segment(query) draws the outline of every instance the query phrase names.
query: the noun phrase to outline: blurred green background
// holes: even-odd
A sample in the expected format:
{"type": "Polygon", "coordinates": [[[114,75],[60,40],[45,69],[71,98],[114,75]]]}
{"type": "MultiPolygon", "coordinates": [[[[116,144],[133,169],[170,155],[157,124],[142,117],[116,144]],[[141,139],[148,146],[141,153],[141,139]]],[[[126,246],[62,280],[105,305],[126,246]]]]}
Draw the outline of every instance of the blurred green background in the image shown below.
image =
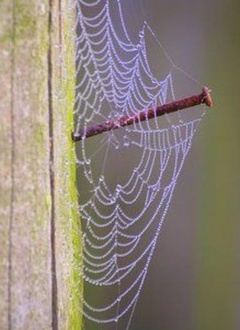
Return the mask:
{"type": "MultiPolygon", "coordinates": [[[[226,0],[154,0],[121,0],[128,19],[132,20],[136,28],[141,26],[143,19],[147,20],[166,49],[177,65],[188,72],[195,78],[211,88],[215,106],[211,109],[207,109],[207,113],[200,126],[176,189],[175,195],[156,249],[142,293],[133,320],[132,329],[169,330],[240,330],[240,238],[240,114],[239,103],[240,19],[240,1],[226,0]]],[[[179,87],[175,85],[176,92],[179,87]]]]}
{"type": "MultiPolygon", "coordinates": [[[[155,251],[143,289],[141,293],[131,326],[131,330],[240,330],[240,222],[240,116],[239,101],[240,23],[240,0],[121,0],[125,21],[130,34],[137,37],[144,21],[147,21],[177,66],[184,70],[197,80],[211,89],[215,107],[208,110],[194,138],[193,145],[177,184],[176,191],[155,251]]],[[[177,80],[174,85],[177,96],[182,95],[186,96],[201,92],[201,88],[192,80],[182,76],[183,80],[177,80]]],[[[149,55],[155,64],[163,59],[155,49],[149,48],[149,55]]],[[[162,74],[160,63],[158,71],[162,74]]]]}

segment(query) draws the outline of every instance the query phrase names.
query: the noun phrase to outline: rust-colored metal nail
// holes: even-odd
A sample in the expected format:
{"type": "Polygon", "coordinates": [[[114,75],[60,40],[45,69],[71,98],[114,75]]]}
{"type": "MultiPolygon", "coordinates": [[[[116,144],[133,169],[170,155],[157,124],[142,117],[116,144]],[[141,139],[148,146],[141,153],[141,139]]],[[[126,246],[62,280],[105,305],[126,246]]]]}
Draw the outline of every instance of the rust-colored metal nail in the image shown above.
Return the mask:
{"type": "Polygon", "coordinates": [[[162,105],[154,109],[149,109],[143,110],[136,114],[120,116],[119,118],[114,119],[98,124],[88,127],[85,131],[81,131],[72,133],[72,140],[77,141],[103,133],[108,131],[113,130],[130,125],[140,122],[169,113],[171,113],[188,108],[202,104],[204,104],[209,107],[213,107],[213,102],[210,93],[211,92],[207,87],[203,87],[201,94],[197,95],[193,95],[189,97],[176,101],[162,105]]]}

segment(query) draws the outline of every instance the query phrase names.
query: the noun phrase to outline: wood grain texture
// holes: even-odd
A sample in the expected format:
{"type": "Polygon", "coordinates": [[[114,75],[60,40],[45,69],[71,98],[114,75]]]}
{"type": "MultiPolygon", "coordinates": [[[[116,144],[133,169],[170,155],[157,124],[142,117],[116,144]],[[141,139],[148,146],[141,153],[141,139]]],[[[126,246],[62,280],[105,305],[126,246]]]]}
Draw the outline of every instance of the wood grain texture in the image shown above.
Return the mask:
{"type": "Polygon", "coordinates": [[[74,145],[71,138],[71,133],[73,129],[73,113],[75,78],[75,51],[74,36],[75,9],[71,0],[54,1],[53,4],[52,50],[53,86],[53,106],[54,116],[53,121],[54,157],[55,189],[55,201],[56,205],[55,210],[56,234],[56,263],[58,294],[58,307],[59,329],[81,329],[82,315],[81,311],[82,281],[80,276],[81,256],[81,234],[80,221],[77,204],[78,200],[78,196],[76,188],[76,173],[74,153],[74,145]]]}
{"type": "Polygon", "coordinates": [[[27,2],[23,0],[4,1],[0,2],[0,40],[1,44],[0,59],[0,111],[1,115],[0,128],[0,168],[1,172],[0,189],[0,301],[1,329],[81,329],[81,310],[80,306],[81,280],[77,271],[81,250],[79,218],[76,208],[77,195],[75,185],[75,169],[71,137],[74,90],[74,34],[70,35],[71,18],[67,9],[72,1],[52,1],[52,27],[49,21],[50,2],[46,0],[31,0],[27,2]],[[55,311],[53,310],[53,278],[56,278],[57,288],[55,311]],[[56,198],[52,199],[50,180],[50,168],[55,179],[54,194],[56,198]],[[52,128],[54,135],[53,141],[49,138],[50,112],[50,103],[52,107],[52,128]],[[54,246],[56,274],[52,274],[53,234],[55,238],[54,246]],[[49,164],[51,142],[54,147],[54,163],[49,164]],[[53,214],[55,223],[54,233],[50,232],[53,214]],[[66,75],[66,70],[70,70],[67,79],[60,78],[66,75]],[[51,82],[51,93],[49,93],[49,78],[51,82]],[[57,320],[57,324],[53,322],[53,314],[57,320]],[[62,63],[61,56],[64,52],[65,56],[62,63]],[[49,62],[53,72],[49,73],[49,62]],[[60,14],[65,12],[64,20],[60,14]]]}
{"type": "Polygon", "coordinates": [[[7,330],[8,322],[8,250],[9,244],[8,239],[10,218],[11,198],[11,150],[10,146],[11,142],[11,111],[10,113],[11,105],[11,41],[12,27],[11,4],[4,2],[0,3],[0,20],[1,24],[0,35],[0,43],[1,47],[0,56],[0,83],[1,85],[0,92],[0,168],[1,179],[0,180],[0,307],[1,323],[3,328],[7,330]]]}
{"type": "Polygon", "coordinates": [[[3,1],[1,7],[3,31],[2,40],[6,48],[1,53],[1,57],[7,56],[1,59],[1,71],[3,71],[3,103],[1,99],[1,112],[4,118],[1,122],[1,149],[5,154],[4,163],[1,167],[6,174],[1,179],[1,209],[4,213],[4,218],[1,217],[1,226],[3,233],[0,241],[5,243],[1,250],[1,258],[4,262],[1,271],[1,276],[5,277],[3,284],[5,295],[1,305],[4,317],[4,329],[30,329],[42,327],[49,328],[51,323],[49,268],[49,237],[48,232],[49,208],[46,202],[49,192],[49,186],[46,151],[48,147],[48,137],[47,130],[48,124],[46,87],[47,81],[46,62],[45,52],[48,46],[46,39],[47,31],[46,26],[47,12],[48,8],[47,3],[31,1],[27,4],[23,1],[15,1],[11,2],[3,1]]]}

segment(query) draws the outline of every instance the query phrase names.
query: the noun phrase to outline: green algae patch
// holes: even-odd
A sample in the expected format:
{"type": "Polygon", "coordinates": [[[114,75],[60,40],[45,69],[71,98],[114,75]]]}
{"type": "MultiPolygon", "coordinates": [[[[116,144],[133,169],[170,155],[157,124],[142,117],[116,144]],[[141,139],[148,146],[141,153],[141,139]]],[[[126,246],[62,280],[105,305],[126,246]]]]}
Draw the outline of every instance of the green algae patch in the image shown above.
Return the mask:
{"type": "Polygon", "coordinates": [[[54,95],[53,103],[54,115],[54,143],[55,183],[56,205],[55,209],[57,266],[58,302],[60,324],[63,329],[82,329],[82,297],[83,291],[82,270],[82,247],[80,217],[78,210],[78,195],[76,181],[76,172],[75,149],[71,136],[74,124],[74,119],[73,112],[75,93],[75,51],[74,34],[72,28],[74,22],[75,16],[70,14],[69,8],[64,8],[67,10],[62,10],[62,15],[58,23],[62,30],[53,35],[54,40],[58,41],[59,45],[53,49],[53,63],[60,63],[60,66],[56,66],[53,77],[54,95]]]}

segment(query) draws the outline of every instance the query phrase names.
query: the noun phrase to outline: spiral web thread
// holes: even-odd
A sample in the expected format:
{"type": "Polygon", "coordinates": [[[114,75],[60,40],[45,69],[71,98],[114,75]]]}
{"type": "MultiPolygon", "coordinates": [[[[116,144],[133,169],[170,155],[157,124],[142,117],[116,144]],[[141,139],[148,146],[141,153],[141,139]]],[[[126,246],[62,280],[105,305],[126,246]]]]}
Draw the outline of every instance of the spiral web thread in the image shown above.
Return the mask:
{"type": "MultiPolygon", "coordinates": [[[[83,265],[81,269],[85,283],[84,287],[83,314],[91,322],[109,324],[111,330],[114,322],[119,329],[129,329],[133,315],[166,214],[169,207],[178,178],[191,145],[194,134],[204,112],[199,109],[195,118],[184,120],[178,115],[152,119],[148,121],[130,126],[79,142],[76,147],[76,157],[80,194],[79,199],[83,233],[83,265]]],[[[173,72],[176,67],[163,48],[162,53],[169,63],[169,72],[160,80],[154,77],[148,60],[147,37],[157,42],[149,25],[145,22],[139,34],[137,42],[133,42],[126,28],[120,0],[103,0],[89,1],[77,0],[75,4],[77,16],[76,28],[77,33],[76,40],[76,91],[75,108],[76,130],[85,131],[88,126],[124,115],[136,113],[144,109],[153,108],[174,99],[173,72]]]]}

